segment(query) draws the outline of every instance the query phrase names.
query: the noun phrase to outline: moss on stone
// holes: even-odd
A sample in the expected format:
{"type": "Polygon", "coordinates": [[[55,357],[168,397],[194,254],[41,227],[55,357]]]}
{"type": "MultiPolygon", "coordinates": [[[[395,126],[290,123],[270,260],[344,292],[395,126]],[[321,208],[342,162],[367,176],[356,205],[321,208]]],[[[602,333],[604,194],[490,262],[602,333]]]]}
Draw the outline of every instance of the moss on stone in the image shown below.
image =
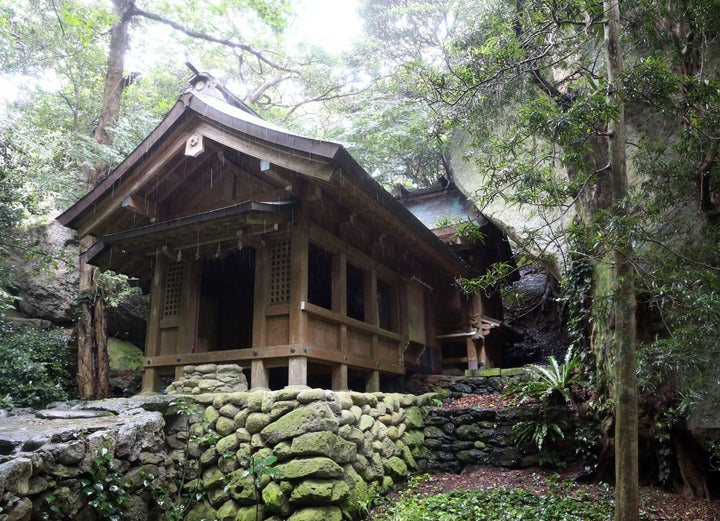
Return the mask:
{"type": "Polygon", "coordinates": [[[326,457],[317,457],[313,458],[296,459],[276,466],[286,479],[295,479],[312,477],[321,478],[337,478],[342,476],[343,470],[336,462],[326,457]]]}
{"type": "Polygon", "coordinates": [[[143,364],[143,351],[131,343],[112,338],[108,338],[107,349],[110,361],[110,365],[111,369],[119,371],[131,371],[139,369],[143,364]]]}
{"type": "Polygon", "coordinates": [[[262,429],[261,434],[266,443],[273,445],[280,441],[299,436],[308,432],[327,431],[337,433],[339,426],[338,418],[334,415],[326,403],[322,402],[311,402],[310,404],[294,409],[262,429]]]}
{"type": "Polygon", "coordinates": [[[342,521],[342,512],[340,508],[336,506],[328,506],[324,507],[314,507],[302,509],[297,511],[290,516],[287,521],[342,521]]]}
{"type": "Polygon", "coordinates": [[[312,479],[305,480],[296,485],[291,494],[290,502],[301,505],[315,505],[336,504],[341,502],[347,498],[349,494],[349,486],[344,480],[323,480],[312,479]]]}

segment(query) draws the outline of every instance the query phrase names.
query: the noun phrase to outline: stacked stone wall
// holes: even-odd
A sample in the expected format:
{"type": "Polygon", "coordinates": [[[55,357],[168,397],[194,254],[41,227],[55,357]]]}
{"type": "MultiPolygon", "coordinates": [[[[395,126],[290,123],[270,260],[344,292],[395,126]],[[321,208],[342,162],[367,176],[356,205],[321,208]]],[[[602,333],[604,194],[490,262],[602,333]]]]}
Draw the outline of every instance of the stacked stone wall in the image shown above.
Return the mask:
{"type": "Polygon", "coordinates": [[[335,520],[359,518],[370,499],[427,467],[428,450],[424,447],[424,411],[430,397],[398,394],[341,392],[304,388],[286,388],[282,390],[123,399],[81,404],[70,410],[53,409],[36,414],[0,419],[0,521],[43,519],[97,520],[96,509],[87,504],[92,498],[86,489],[100,483],[111,497],[110,486],[121,486],[128,496],[118,508],[125,520],[161,519],[171,506],[166,501],[188,492],[192,498],[185,520],[335,520]],[[96,460],[105,459],[104,471],[99,474],[96,460]]]}
{"type": "MultiPolygon", "coordinates": [[[[274,391],[258,390],[228,393],[143,397],[80,404],[70,410],[53,409],[33,415],[0,418],[0,521],[43,519],[100,520],[89,503],[88,484],[119,485],[129,495],[121,506],[124,520],[162,519],[169,509],[168,498],[176,500],[186,492],[184,519],[191,521],[207,520],[332,521],[358,519],[372,498],[388,491],[414,473],[426,471],[460,471],[469,464],[519,467],[536,464],[539,456],[529,447],[515,447],[512,427],[520,421],[536,419],[540,413],[537,407],[518,409],[495,407],[458,409],[439,406],[438,394],[359,393],[295,387],[274,391]],[[105,471],[98,472],[97,459],[105,459],[105,471]]],[[[441,377],[445,392],[436,379],[419,389],[458,397],[465,394],[465,385],[496,390],[505,384],[495,376],[465,384],[458,377],[441,377]]]]}
{"type": "Polygon", "coordinates": [[[203,420],[193,425],[192,432],[197,437],[202,437],[214,431],[222,437],[210,446],[194,445],[192,454],[200,463],[200,474],[207,492],[207,499],[195,507],[188,519],[212,519],[255,520],[257,494],[261,500],[262,519],[298,521],[351,519],[359,516],[368,500],[407,478],[410,473],[426,468],[428,452],[423,443],[424,418],[422,409],[428,397],[398,394],[338,392],[317,389],[287,388],[278,391],[253,391],[194,398],[206,407],[203,420]],[[256,490],[253,474],[247,471],[268,458],[277,458],[272,467],[277,474],[272,476],[259,471],[260,487],[256,490]]]}

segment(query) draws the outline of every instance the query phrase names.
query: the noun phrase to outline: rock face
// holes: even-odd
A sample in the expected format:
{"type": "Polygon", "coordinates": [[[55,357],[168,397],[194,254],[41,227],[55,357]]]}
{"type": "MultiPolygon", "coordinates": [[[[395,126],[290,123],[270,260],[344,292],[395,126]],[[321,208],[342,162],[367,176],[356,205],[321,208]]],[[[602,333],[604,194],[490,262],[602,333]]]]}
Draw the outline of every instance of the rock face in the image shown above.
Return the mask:
{"type": "Polygon", "coordinates": [[[29,317],[48,320],[56,324],[68,324],[74,320],[73,307],[76,301],[78,282],[78,242],[73,231],[62,226],[53,219],[46,225],[35,226],[26,230],[28,247],[36,247],[56,258],[63,259],[54,266],[42,267],[36,259],[25,260],[20,252],[11,252],[8,258],[8,264],[13,267],[15,283],[13,294],[19,297],[17,306],[20,312],[29,317]]]}
{"type": "MultiPolygon", "coordinates": [[[[14,285],[10,293],[17,297],[16,303],[17,311],[24,317],[35,320],[44,320],[56,325],[67,326],[74,324],[76,317],[75,308],[77,301],[79,279],[78,268],[78,251],[79,245],[74,231],[64,227],[53,219],[49,219],[48,223],[26,228],[26,247],[39,249],[55,259],[53,265],[42,265],[36,258],[24,259],[24,252],[10,251],[6,262],[13,268],[14,285]]],[[[144,345],[147,313],[147,299],[143,297],[132,297],[124,302],[117,308],[107,310],[108,328],[110,336],[127,340],[138,346],[144,345]]]]}
{"type": "MultiPolygon", "coordinates": [[[[7,417],[0,420],[0,518],[4,520],[35,520],[43,512],[51,519],[95,519],[87,504],[87,494],[82,480],[102,474],[109,477],[106,485],[138,482],[140,474],[154,472],[154,476],[160,477],[159,466],[165,467],[164,479],[156,481],[158,485],[172,482],[176,465],[183,463],[166,452],[165,440],[168,432],[163,412],[169,410],[169,399],[164,397],[150,399],[109,401],[83,404],[71,409],[53,409],[36,413],[7,417]],[[97,465],[101,454],[109,454],[103,464],[97,465]]],[[[149,506],[130,493],[127,504],[123,507],[124,519],[139,521],[148,519],[149,506]]]]}

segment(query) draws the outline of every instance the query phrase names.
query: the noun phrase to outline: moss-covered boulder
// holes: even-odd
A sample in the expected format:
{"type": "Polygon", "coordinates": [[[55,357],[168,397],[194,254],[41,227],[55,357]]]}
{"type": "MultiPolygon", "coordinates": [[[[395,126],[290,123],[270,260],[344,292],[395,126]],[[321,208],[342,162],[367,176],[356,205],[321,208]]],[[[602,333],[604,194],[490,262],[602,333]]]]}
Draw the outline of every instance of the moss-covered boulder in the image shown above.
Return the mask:
{"type": "Polygon", "coordinates": [[[326,402],[316,401],[293,410],[282,416],[262,429],[260,433],[266,444],[273,445],[284,440],[294,438],[309,432],[327,431],[337,433],[339,426],[339,421],[326,402]]]}
{"type": "Polygon", "coordinates": [[[343,476],[343,469],[334,461],[326,457],[316,457],[312,458],[295,459],[278,465],[275,468],[279,470],[285,479],[297,479],[314,477],[315,478],[338,478],[343,476]]]}
{"type": "Polygon", "coordinates": [[[398,457],[394,456],[384,462],[384,469],[386,474],[392,477],[396,480],[401,480],[406,478],[408,474],[408,468],[406,463],[398,457]]]}
{"type": "Polygon", "coordinates": [[[349,494],[349,486],[344,480],[323,480],[311,479],[300,482],[293,490],[290,497],[292,503],[303,505],[317,505],[336,504],[345,500],[349,494]]]}
{"type": "Polygon", "coordinates": [[[231,500],[227,500],[217,511],[217,521],[235,521],[237,517],[238,507],[236,503],[231,500]]]}
{"type": "Polygon", "coordinates": [[[190,511],[185,518],[185,521],[217,521],[217,512],[209,503],[203,502],[198,504],[193,508],[190,511]]]}
{"type": "Polygon", "coordinates": [[[367,484],[363,479],[351,465],[348,464],[343,467],[344,471],[344,479],[348,486],[349,493],[348,496],[342,505],[343,510],[343,514],[346,518],[355,519],[365,512],[364,508],[369,502],[372,496],[367,484]]]}
{"type": "Polygon", "coordinates": [[[340,508],[336,506],[327,506],[323,507],[316,507],[306,508],[296,511],[289,517],[287,521],[342,521],[342,513],[340,508]]]}
{"type": "Polygon", "coordinates": [[[242,507],[238,508],[236,516],[234,521],[260,521],[264,519],[264,508],[262,505],[256,506],[250,506],[242,507]]]}
{"type": "Polygon", "coordinates": [[[335,461],[341,464],[347,463],[355,459],[357,448],[355,444],[345,440],[332,432],[323,431],[307,433],[299,436],[293,439],[291,443],[286,442],[282,442],[275,446],[275,453],[278,457],[283,459],[321,455],[328,456],[335,461]]]}
{"type": "Polygon", "coordinates": [[[286,491],[282,485],[276,482],[271,482],[262,490],[262,500],[269,512],[280,514],[284,519],[291,513],[292,509],[290,502],[289,493],[292,489],[292,487],[288,486],[286,491]]]}

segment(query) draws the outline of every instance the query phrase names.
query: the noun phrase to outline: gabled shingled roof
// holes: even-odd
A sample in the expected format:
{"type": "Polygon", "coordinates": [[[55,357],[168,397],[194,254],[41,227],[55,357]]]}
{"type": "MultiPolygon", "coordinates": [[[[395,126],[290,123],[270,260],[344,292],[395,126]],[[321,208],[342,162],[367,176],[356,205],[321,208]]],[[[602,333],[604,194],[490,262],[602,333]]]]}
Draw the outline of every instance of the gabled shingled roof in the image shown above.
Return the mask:
{"type": "Polygon", "coordinates": [[[242,106],[227,100],[227,94],[214,85],[196,80],[213,78],[205,73],[195,76],[194,87],[181,95],[174,106],[162,121],[132,153],[92,190],[57,218],[59,222],[84,234],[98,235],[96,228],[97,222],[103,219],[102,210],[107,213],[120,207],[125,193],[131,194],[134,185],[148,182],[148,178],[133,181],[133,187],[127,181],[144,169],[152,169],[147,163],[148,157],[170,145],[166,141],[179,127],[195,118],[215,133],[211,139],[228,140],[223,144],[230,146],[241,141],[260,150],[271,150],[277,155],[272,162],[292,161],[292,168],[301,175],[325,183],[334,183],[341,177],[344,185],[352,187],[347,194],[360,193],[373,211],[386,212],[399,226],[426,246],[418,244],[419,249],[427,251],[459,276],[470,275],[468,266],[409,211],[370,176],[340,144],[299,135],[266,121],[242,106]]]}

